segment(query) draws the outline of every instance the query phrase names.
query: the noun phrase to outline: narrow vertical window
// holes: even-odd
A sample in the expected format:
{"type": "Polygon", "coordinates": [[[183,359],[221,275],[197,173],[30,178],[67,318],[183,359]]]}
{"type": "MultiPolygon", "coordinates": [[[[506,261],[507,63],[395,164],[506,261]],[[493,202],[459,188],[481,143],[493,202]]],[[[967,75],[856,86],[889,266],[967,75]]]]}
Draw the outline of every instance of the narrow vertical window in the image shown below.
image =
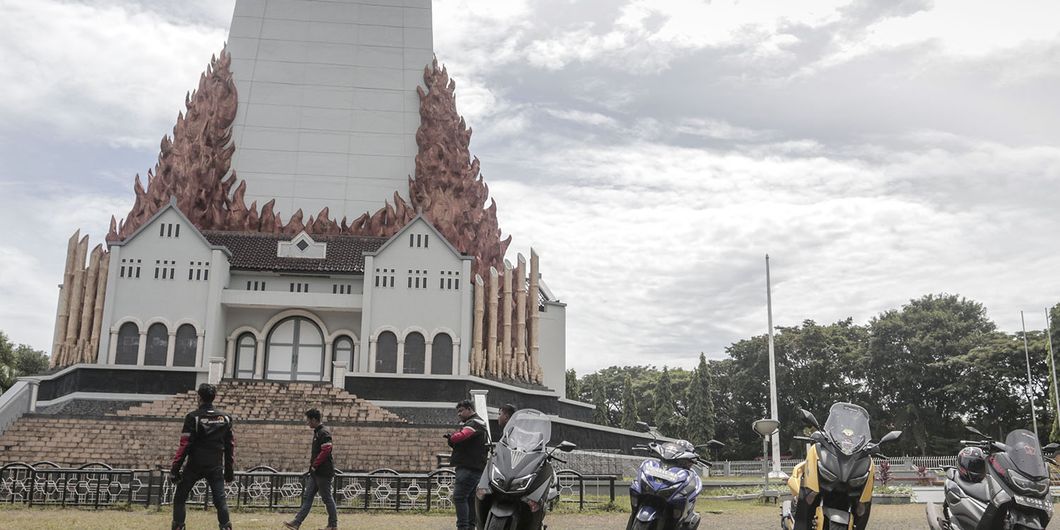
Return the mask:
{"type": "Polygon", "coordinates": [[[455,281],[455,289],[458,290],[460,289],[459,284],[459,279],[458,277],[455,281]]]}
{"type": "Polygon", "coordinates": [[[428,248],[429,244],[429,234],[426,234],[422,237],[424,237],[424,248],[428,248]]]}
{"type": "Polygon", "coordinates": [[[166,225],[168,226],[167,237],[172,237],[173,235],[173,225],[171,224],[166,225]]]}
{"type": "Polygon", "coordinates": [[[412,284],[413,280],[411,276],[409,276],[408,279],[408,288],[412,288],[412,284]]]}
{"type": "Polygon", "coordinates": [[[251,281],[247,281],[247,285],[246,290],[251,290],[251,281]]]}
{"type": "Polygon", "coordinates": [[[209,279],[209,269],[205,269],[203,272],[203,281],[208,281],[209,279]]]}
{"type": "Polygon", "coordinates": [[[440,278],[440,283],[439,287],[440,289],[444,289],[445,287],[445,280],[444,278],[440,278]]]}
{"type": "Polygon", "coordinates": [[[422,245],[422,235],[420,234],[416,234],[416,245],[417,247],[421,247],[422,245]]]}
{"type": "Polygon", "coordinates": [[[410,248],[414,246],[414,235],[410,233],[410,248]]]}
{"type": "Polygon", "coordinates": [[[175,237],[179,238],[180,232],[180,226],[181,225],[177,224],[175,230],[175,237]]]}
{"type": "Polygon", "coordinates": [[[448,289],[452,289],[453,287],[453,280],[452,278],[448,278],[448,289]]]}
{"type": "Polygon", "coordinates": [[[165,233],[165,224],[160,224],[160,237],[164,237],[165,233]]]}

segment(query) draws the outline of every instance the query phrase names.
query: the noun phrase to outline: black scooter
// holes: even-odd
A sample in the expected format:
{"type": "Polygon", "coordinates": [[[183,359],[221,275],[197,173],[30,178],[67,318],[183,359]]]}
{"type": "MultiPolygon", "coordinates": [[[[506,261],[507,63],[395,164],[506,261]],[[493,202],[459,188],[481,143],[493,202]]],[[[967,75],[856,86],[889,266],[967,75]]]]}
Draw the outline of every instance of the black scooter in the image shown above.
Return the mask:
{"type": "MultiPolygon", "coordinates": [[[[1022,429],[1010,432],[1003,443],[994,440],[972,427],[966,427],[980,440],[961,440],[962,445],[982,449],[983,459],[976,457],[966,464],[975,470],[947,467],[944,485],[945,499],[940,512],[934,503],[927,503],[926,512],[929,526],[934,530],[1045,530],[1053,514],[1053,505],[1050,493],[1050,480],[1046,460],[1055,464],[1053,460],[1045,457],[1036,437],[1032,432],[1022,429]]],[[[1043,449],[1048,453],[1054,453],[1060,445],[1051,443],[1043,449]]]]}
{"type": "Polygon", "coordinates": [[[547,415],[532,409],[520,409],[510,418],[479,483],[477,530],[542,530],[545,514],[558,497],[555,472],[550,464],[552,460],[564,462],[552,455],[557,451],[570,452],[576,448],[575,444],[564,441],[550,451],[547,447],[551,434],[551,421],[547,415]]]}

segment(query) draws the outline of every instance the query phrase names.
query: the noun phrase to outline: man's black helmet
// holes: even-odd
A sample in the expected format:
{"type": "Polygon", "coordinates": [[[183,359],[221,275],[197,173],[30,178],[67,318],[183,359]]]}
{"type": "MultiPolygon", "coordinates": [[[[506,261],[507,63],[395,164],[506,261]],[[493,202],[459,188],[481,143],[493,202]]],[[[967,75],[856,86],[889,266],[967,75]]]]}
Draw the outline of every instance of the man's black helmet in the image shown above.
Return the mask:
{"type": "Polygon", "coordinates": [[[966,447],[959,452],[957,458],[957,466],[958,472],[961,478],[966,481],[976,483],[980,482],[985,477],[986,469],[986,461],[984,452],[979,447],[966,447]]]}

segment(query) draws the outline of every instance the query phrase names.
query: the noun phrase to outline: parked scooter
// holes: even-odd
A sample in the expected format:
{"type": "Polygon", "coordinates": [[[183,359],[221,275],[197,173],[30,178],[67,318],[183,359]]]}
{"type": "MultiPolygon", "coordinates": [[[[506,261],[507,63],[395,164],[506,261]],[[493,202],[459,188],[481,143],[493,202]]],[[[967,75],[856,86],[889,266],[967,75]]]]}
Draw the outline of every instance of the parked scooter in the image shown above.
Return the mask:
{"type": "Polygon", "coordinates": [[[811,443],[806,460],[796,466],[788,482],[794,501],[784,501],[781,510],[781,526],[783,530],[864,530],[869,519],[875,467],[871,457],[887,458],[879,453],[879,445],[900,438],[901,431],[891,431],[877,443],[871,442],[868,412],[860,406],[843,402],[832,405],[823,429],[811,412],[800,409],[805,425],[818,429],[808,437],[795,436],[794,439],[811,443]]]}
{"type": "Polygon", "coordinates": [[[494,447],[493,455],[484,473],[489,485],[489,493],[479,498],[477,525],[478,530],[541,530],[545,527],[543,523],[546,513],[558,496],[555,472],[550,464],[551,460],[564,461],[552,455],[556,450],[569,452],[576,448],[575,444],[564,441],[550,451],[546,446],[551,436],[551,421],[547,415],[532,409],[522,409],[513,414],[505,426],[500,440],[494,447]]]}
{"type": "MultiPolygon", "coordinates": [[[[971,426],[966,429],[978,436],[979,440],[961,440],[961,444],[967,446],[958,453],[957,467],[947,467],[944,485],[945,499],[940,512],[934,503],[927,503],[926,512],[929,526],[934,530],[1042,530],[1047,527],[1053,513],[1049,473],[1045,461],[1056,462],[1045,456],[1033,432],[1021,429],[1010,432],[1003,443],[997,442],[971,426]]],[[[1060,445],[1053,443],[1044,448],[1045,453],[1055,453],[1060,445]]]]}
{"type": "MultiPolygon", "coordinates": [[[[648,451],[654,457],[644,461],[630,487],[631,514],[627,524],[627,530],[697,530],[701,516],[695,512],[695,502],[702,489],[701,479],[692,468],[696,463],[709,467],[711,463],[695,453],[696,447],[686,440],[666,441],[660,440],[657,431],[644,422],[637,422],[638,426],[652,435],[654,440],[648,444],[635,446],[634,451],[648,451]]],[[[723,447],[722,443],[714,440],[698,447],[723,447]]]]}

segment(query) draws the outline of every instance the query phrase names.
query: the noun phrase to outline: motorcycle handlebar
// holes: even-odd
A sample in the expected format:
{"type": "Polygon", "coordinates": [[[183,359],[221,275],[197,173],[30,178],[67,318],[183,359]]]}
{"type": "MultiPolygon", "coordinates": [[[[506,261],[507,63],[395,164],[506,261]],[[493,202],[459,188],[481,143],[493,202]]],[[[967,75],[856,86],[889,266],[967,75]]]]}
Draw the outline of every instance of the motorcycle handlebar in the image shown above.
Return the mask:
{"type": "Polygon", "coordinates": [[[558,462],[566,464],[567,462],[567,461],[554,456],[551,456],[552,460],[558,461],[558,462]]]}

